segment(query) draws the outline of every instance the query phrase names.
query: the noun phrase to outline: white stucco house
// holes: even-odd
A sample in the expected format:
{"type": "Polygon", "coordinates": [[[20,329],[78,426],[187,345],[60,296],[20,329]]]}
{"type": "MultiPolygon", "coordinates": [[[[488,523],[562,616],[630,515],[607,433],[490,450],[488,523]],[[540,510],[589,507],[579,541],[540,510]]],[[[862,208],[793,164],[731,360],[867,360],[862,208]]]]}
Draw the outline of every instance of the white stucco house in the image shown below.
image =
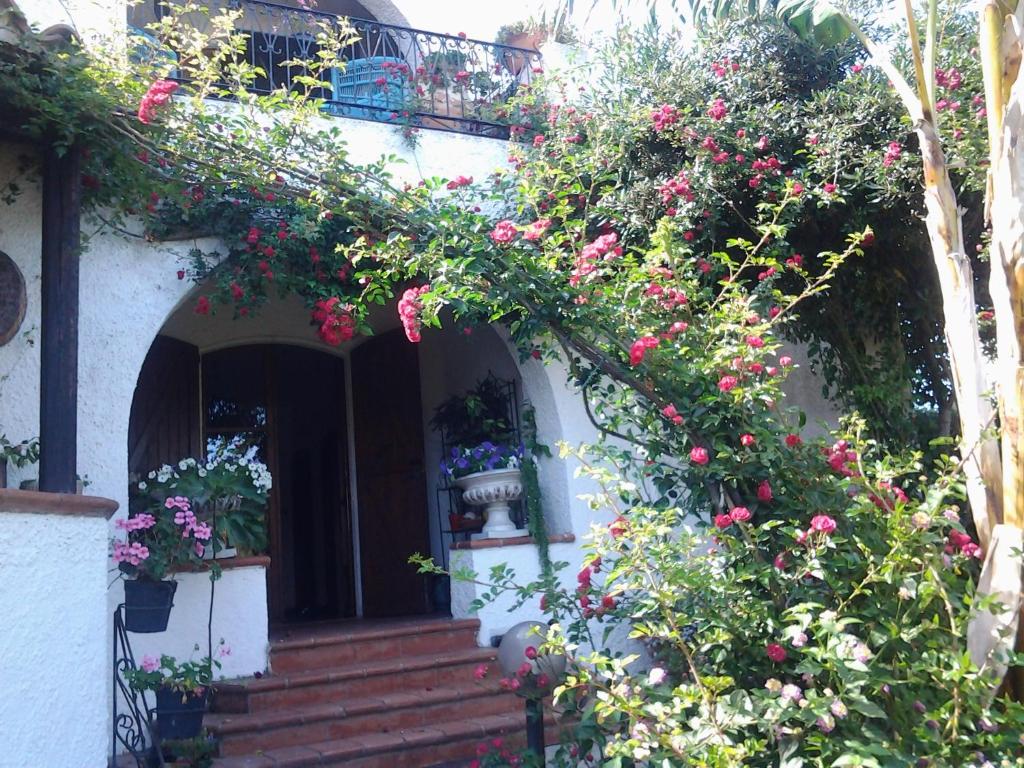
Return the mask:
{"type": "MultiPolygon", "coordinates": [[[[226,560],[214,599],[211,636],[231,649],[220,660],[223,686],[207,725],[221,740],[220,766],[375,765],[428,766],[469,757],[478,739],[522,728],[517,703],[472,679],[475,666],[493,659],[492,640],[520,621],[541,616],[536,600],[513,611],[502,600],[471,614],[478,587],[420,577],[405,561],[414,552],[430,553],[438,562],[485,572],[507,562],[527,581],[539,572],[536,543],[527,536],[474,540],[450,528],[453,494],[437,469],[444,447],[430,420],[439,403],[466,392],[489,373],[507,386],[511,410],[534,409],[539,441],[581,443],[597,437],[561,366],[520,359],[501,327],[426,329],[418,346],[404,341],[394,301],[373,317],[374,333],[331,347],[318,340],[300,301],[275,300],[254,317],[195,314],[197,287],[177,276],[192,241],[148,242],[106,232],[91,238],[79,264],[75,403],[77,474],[87,480],[84,496],[15,490],[39,476],[39,466],[7,467],[0,493],[0,610],[7,620],[0,638],[0,768],[97,768],[126,750],[125,723],[114,718],[116,641],[112,621],[124,591],[109,558],[109,540],[127,509],[130,484],[162,464],[201,454],[211,437],[245,434],[257,442],[275,480],[268,511],[269,551],[226,560]],[[214,403],[233,403],[246,418],[227,422],[214,403]]],[[[46,173],[29,177],[21,195],[0,210],[0,316],[14,318],[0,335],[0,433],[15,442],[46,434],[47,375],[46,262],[46,173]]],[[[503,127],[474,120],[463,104],[435,104],[413,149],[386,117],[392,108],[352,91],[325,119],[341,121],[354,160],[396,155],[395,176],[413,184],[426,177],[485,176],[507,162],[503,127]]],[[[408,29],[401,0],[320,0],[316,11],[359,18],[366,50],[349,52],[354,71],[380,57],[410,63],[429,46],[471,45],[493,57],[502,55],[491,43],[408,29]]],[[[583,489],[566,461],[542,459],[539,474],[552,560],[578,564],[590,526],[603,521],[577,498],[583,489]]],[[[66,24],[84,41],[154,19],[155,2],[128,7],[124,0],[18,1],[24,24],[41,31],[66,24]]],[[[134,656],[169,654],[185,659],[207,641],[211,583],[205,572],[180,573],[168,630],[129,637],[134,656]]],[[[276,49],[303,41],[288,32],[289,19],[312,10],[297,0],[241,0],[252,34],[251,54],[274,78],[276,49]]],[[[0,184],[19,176],[24,157],[41,164],[40,151],[0,132],[0,184]]],[[[790,381],[815,416],[810,382],[790,381]]]]}

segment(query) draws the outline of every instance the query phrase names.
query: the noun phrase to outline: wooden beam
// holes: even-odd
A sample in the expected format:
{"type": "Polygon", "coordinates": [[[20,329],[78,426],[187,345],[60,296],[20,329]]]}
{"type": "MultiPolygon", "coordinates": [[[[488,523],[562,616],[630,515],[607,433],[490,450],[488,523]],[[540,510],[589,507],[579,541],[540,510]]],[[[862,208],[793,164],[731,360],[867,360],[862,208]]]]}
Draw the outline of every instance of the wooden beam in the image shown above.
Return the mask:
{"type": "Polygon", "coordinates": [[[80,224],[81,197],[79,149],[73,145],[61,154],[54,148],[46,148],[43,168],[42,225],[40,421],[40,491],[75,493],[77,481],[77,398],[80,224]]]}

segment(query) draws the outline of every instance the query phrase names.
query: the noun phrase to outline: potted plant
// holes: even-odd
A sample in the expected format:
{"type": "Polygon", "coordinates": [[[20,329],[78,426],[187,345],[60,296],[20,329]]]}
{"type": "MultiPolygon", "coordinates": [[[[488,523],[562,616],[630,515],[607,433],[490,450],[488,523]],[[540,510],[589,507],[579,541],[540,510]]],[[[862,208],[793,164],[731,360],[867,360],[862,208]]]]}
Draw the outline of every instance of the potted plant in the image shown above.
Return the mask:
{"type": "Polygon", "coordinates": [[[131,632],[160,632],[165,631],[177,583],[166,578],[177,568],[199,565],[210,554],[215,557],[233,554],[235,548],[253,552],[260,552],[266,547],[265,511],[271,479],[266,467],[249,453],[240,455],[228,448],[214,454],[205,464],[186,458],[174,466],[164,465],[135,486],[131,500],[132,516],[116,521],[116,527],[126,535],[113,541],[113,558],[119,569],[129,579],[125,581],[125,627],[131,632]]]}
{"type": "Polygon", "coordinates": [[[161,740],[194,739],[200,734],[214,668],[221,665],[207,656],[197,661],[191,660],[179,663],[173,656],[163,655],[158,659],[151,656],[144,656],[139,667],[128,670],[125,674],[128,684],[136,691],[153,691],[156,699],[155,711],[157,732],[161,740]]]}
{"type": "MultiPolygon", "coordinates": [[[[539,19],[533,17],[503,26],[497,31],[496,42],[511,48],[538,51],[543,43],[551,41],[564,44],[578,44],[578,36],[563,14],[559,14],[553,19],[549,19],[543,13],[539,19]]],[[[516,77],[528,66],[530,57],[520,50],[505,50],[499,52],[503,65],[516,77]]]]}
{"type": "Polygon", "coordinates": [[[523,456],[523,447],[497,444],[487,441],[471,447],[454,447],[443,469],[463,491],[463,500],[468,504],[482,507],[486,522],[480,534],[484,538],[503,538],[527,535],[526,529],[517,529],[510,519],[510,503],[519,499],[524,491],[519,467],[523,456]]]}

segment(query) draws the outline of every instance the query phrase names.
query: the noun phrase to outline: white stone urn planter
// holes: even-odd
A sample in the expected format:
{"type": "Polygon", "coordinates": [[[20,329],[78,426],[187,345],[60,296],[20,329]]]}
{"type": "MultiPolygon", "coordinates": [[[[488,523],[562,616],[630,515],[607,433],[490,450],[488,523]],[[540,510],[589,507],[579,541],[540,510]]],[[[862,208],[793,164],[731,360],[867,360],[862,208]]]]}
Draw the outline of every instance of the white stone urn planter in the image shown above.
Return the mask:
{"type": "Polygon", "coordinates": [[[523,489],[520,470],[516,468],[510,469],[498,469],[474,473],[456,479],[455,484],[463,490],[463,501],[474,506],[482,506],[486,522],[480,534],[475,534],[472,538],[507,538],[524,536],[528,533],[526,529],[516,528],[509,517],[510,503],[522,497],[523,489]]]}

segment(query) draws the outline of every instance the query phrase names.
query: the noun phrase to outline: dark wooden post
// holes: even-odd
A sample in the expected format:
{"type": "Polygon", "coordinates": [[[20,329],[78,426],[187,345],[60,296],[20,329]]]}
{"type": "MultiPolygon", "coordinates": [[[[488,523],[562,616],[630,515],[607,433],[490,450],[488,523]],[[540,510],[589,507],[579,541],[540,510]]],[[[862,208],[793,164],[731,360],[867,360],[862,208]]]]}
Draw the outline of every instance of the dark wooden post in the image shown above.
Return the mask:
{"type": "Polygon", "coordinates": [[[73,493],[77,490],[77,399],[80,220],[81,198],[79,149],[73,145],[60,156],[54,148],[46,148],[43,171],[42,221],[40,422],[40,466],[39,489],[43,491],[73,493]]]}

